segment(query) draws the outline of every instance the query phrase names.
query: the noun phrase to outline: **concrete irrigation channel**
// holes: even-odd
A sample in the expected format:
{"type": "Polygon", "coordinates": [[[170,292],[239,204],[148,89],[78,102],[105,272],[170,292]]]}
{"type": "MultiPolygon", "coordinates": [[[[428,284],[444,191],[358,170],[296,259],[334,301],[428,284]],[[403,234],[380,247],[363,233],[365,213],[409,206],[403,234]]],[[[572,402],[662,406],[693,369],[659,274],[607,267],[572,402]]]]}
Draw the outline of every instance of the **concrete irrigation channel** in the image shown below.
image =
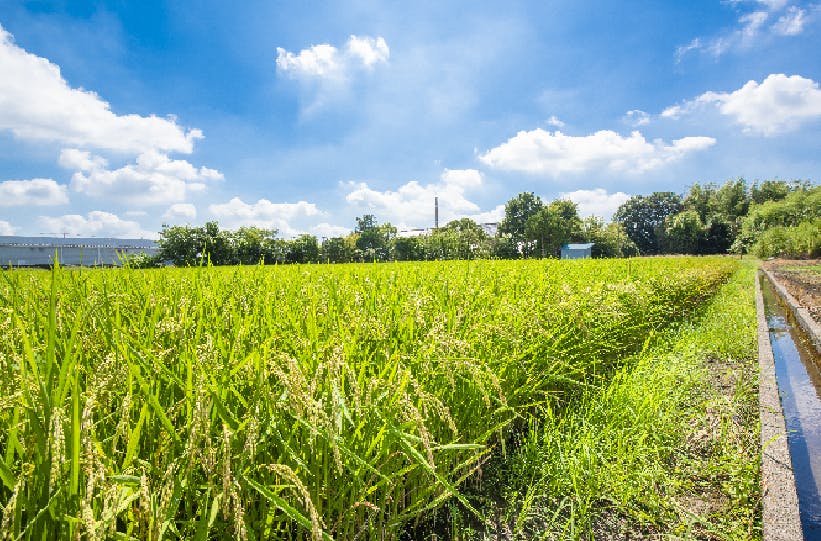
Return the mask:
{"type": "Polygon", "coordinates": [[[802,307],[770,273],[763,271],[757,293],[760,378],[760,393],[759,404],[761,417],[763,502],[763,536],[765,540],[805,539],[811,541],[821,537],[821,430],[821,330],[806,309],[802,307]]]}

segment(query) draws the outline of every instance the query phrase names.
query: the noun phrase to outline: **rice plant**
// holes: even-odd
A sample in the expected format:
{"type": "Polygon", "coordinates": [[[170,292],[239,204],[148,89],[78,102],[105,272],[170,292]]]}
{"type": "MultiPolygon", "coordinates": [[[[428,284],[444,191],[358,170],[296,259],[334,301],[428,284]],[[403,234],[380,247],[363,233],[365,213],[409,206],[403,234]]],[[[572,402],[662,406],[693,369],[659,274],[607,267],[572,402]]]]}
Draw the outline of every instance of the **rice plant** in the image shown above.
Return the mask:
{"type": "Polygon", "coordinates": [[[487,520],[461,488],[478,480],[487,457],[505,453],[511,435],[541,411],[561,412],[587,389],[607,384],[631,354],[641,350],[648,337],[695,312],[735,270],[737,263],[724,257],[609,261],[493,261],[164,269],[13,271],[0,274],[0,466],[3,539],[395,539],[445,505],[456,505],[480,523],[487,520]]]}

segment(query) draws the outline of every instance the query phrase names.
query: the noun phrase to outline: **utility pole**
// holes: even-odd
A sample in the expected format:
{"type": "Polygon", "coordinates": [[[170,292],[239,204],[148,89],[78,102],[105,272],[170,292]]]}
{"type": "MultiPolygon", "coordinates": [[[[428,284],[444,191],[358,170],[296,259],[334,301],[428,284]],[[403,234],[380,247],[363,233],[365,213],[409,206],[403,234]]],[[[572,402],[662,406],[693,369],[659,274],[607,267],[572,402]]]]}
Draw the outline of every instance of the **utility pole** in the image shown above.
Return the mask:
{"type": "Polygon", "coordinates": [[[438,196],[435,196],[435,223],[434,228],[437,229],[439,228],[439,215],[438,200],[438,196]]]}

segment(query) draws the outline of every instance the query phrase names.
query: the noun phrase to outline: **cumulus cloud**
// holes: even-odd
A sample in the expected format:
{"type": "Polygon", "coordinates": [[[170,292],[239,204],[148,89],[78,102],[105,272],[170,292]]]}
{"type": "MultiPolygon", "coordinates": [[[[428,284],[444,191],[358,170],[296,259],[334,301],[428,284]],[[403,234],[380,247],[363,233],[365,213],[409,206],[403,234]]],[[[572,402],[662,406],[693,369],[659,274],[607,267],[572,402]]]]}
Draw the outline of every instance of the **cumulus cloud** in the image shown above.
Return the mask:
{"type": "Polygon", "coordinates": [[[732,118],[745,132],[769,136],[795,130],[804,124],[821,118],[821,90],[818,82],[797,75],[771,74],[761,84],[751,79],[739,89],[732,92],[719,92],[709,91],[694,99],[679,105],[670,106],[661,113],[663,117],[674,119],[687,115],[697,114],[709,107],[715,107],[720,114],[732,118]]]}
{"type": "Polygon", "coordinates": [[[162,153],[155,151],[147,151],[138,156],[135,163],[126,165],[117,169],[108,169],[108,162],[104,158],[76,149],[64,149],[60,156],[59,162],[64,168],[77,170],[71,178],[71,189],[84,193],[92,197],[111,198],[139,205],[158,205],[184,201],[190,193],[203,192],[207,187],[207,183],[223,179],[223,175],[218,171],[204,167],[197,168],[185,160],[175,160],[162,153]]]}
{"type": "Polygon", "coordinates": [[[434,200],[438,195],[440,224],[444,224],[451,220],[478,213],[481,207],[467,198],[466,194],[483,186],[483,180],[479,171],[474,169],[451,170],[447,168],[436,183],[422,184],[417,181],[411,181],[404,184],[396,190],[379,191],[372,188],[365,182],[351,182],[344,185],[349,190],[345,198],[348,203],[361,212],[375,214],[380,221],[388,221],[400,227],[422,227],[434,224],[434,200]]]}
{"type": "Polygon", "coordinates": [[[305,102],[302,112],[309,115],[323,109],[327,105],[348,98],[354,80],[366,73],[374,71],[376,66],[389,63],[390,51],[384,37],[351,36],[341,49],[329,44],[314,45],[297,53],[290,52],[281,47],[277,48],[276,68],[278,73],[288,78],[299,82],[305,102]]]}
{"type": "Polygon", "coordinates": [[[277,71],[294,79],[344,79],[357,69],[371,70],[378,64],[388,62],[390,54],[389,48],[383,37],[374,38],[351,35],[345,45],[341,50],[329,44],[320,44],[294,53],[278,46],[276,62],[277,71]]]}
{"type": "Polygon", "coordinates": [[[479,223],[497,223],[503,220],[505,216],[505,204],[500,204],[491,210],[465,216],[479,223]]]}
{"type": "Polygon", "coordinates": [[[16,228],[13,227],[10,223],[6,221],[0,220],[0,236],[11,236],[15,235],[16,228]]]}
{"type": "Polygon", "coordinates": [[[554,115],[552,115],[547,121],[548,125],[556,127],[561,128],[565,127],[566,124],[554,115]]]}
{"type": "Polygon", "coordinates": [[[624,114],[623,121],[632,127],[638,127],[649,124],[651,119],[650,115],[646,112],[641,110],[631,110],[624,114]]]}
{"type": "Polygon", "coordinates": [[[522,131],[499,146],[489,150],[479,157],[480,161],[496,169],[538,174],[548,174],[555,177],[565,173],[579,173],[600,170],[628,173],[643,173],[676,162],[693,152],[705,149],[715,144],[716,140],[710,137],[687,137],[675,140],[670,145],[660,140],[649,142],[636,130],[628,137],[624,137],[613,131],[603,130],[588,136],[577,137],[566,135],[558,131],[552,133],[541,129],[522,131]]]}
{"type": "Polygon", "coordinates": [[[92,211],[85,215],[71,214],[53,217],[45,216],[40,216],[38,222],[43,231],[56,232],[67,232],[73,235],[86,236],[98,236],[126,238],[158,238],[158,233],[144,230],[137,221],[124,220],[112,213],[103,211],[92,211]]]}
{"type": "Polygon", "coordinates": [[[66,186],[59,184],[51,179],[38,178],[29,180],[12,180],[0,182],[0,206],[49,206],[67,204],[69,200],[66,186]]]}
{"type": "Polygon", "coordinates": [[[0,27],[0,130],[8,130],[20,139],[53,141],[74,146],[138,153],[153,150],[191,153],[195,139],[203,137],[200,130],[183,128],[172,118],[161,118],[156,116],[122,115],[115,114],[108,103],[93,92],[71,87],[61,74],[60,68],[46,59],[30,53],[15,44],[12,35],[0,27]]]}
{"type": "Polygon", "coordinates": [[[808,20],[807,11],[795,5],[790,5],[788,0],[757,0],[753,2],[733,1],[729,3],[742,10],[747,4],[754,4],[755,10],[739,14],[736,26],[721,34],[710,38],[698,37],[687,44],[678,47],[675,54],[676,62],[681,62],[688,53],[698,51],[717,58],[728,52],[749,49],[774,37],[798,35],[802,33],[808,20]]]}
{"type": "Polygon", "coordinates": [[[192,204],[184,203],[177,203],[170,206],[163,216],[163,218],[171,222],[176,222],[185,221],[190,222],[196,219],[197,213],[196,207],[192,204]]]}
{"type": "Polygon", "coordinates": [[[630,198],[630,195],[620,191],[612,194],[601,188],[590,190],[578,190],[559,194],[559,199],[568,199],[577,204],[580,216],[596,216],[602,218],[607,221],[611,220],[613,215],[618,208],[620,206],[630,198]]]}
{"type": "Polygon", "coordinates": [[[309,232],[320,239],[324,238],[341,237],[347,236],[352,231],[350,227],[346,227],[333,225],[326,222],[323,222],[310,228],[309,232]]]}
{"type": "Polygon", "coordinates": [[[283,236],[291,236],[303,231],[294,225],[294,221],[322,214],[315,204],[302,201],[295,203],[273,203],[266,199],[261,199],[252,204],[246,203],[237,196],[226,203],[209,205],[208,210],[221,224],[230,229],[246,226],[252,226],[270,229],[277,229],[283,236]]]}

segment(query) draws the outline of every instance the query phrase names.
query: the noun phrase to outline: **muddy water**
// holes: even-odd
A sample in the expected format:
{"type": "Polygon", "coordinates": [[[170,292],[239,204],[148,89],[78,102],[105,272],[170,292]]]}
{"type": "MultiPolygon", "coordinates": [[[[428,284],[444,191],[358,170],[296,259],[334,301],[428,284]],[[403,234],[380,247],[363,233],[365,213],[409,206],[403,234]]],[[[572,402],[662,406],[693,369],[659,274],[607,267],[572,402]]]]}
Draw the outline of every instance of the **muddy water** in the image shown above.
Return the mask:
{"type": "Polygon", "coordinates": [[[805,540],[821,540],[821,369],[821,360],[809,340],[792,317],[792,313],[773,290],[768,279],[762,275],[761,284],[765,310],[775,362],[775,370],[788,433],[789,445],[796,481],[801,519],[805,540]]]}

